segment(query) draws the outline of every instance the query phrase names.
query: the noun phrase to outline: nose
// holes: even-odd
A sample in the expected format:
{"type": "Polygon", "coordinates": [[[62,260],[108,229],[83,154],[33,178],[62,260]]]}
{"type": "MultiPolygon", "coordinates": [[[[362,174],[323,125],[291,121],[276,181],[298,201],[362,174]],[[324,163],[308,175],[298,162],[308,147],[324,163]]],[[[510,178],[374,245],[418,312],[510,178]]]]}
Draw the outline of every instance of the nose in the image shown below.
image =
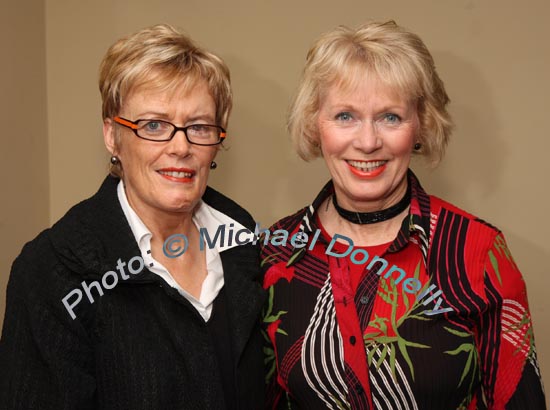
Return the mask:
{"type": "Polygon", "coordinates": [[[353,146],[356,148],[366,152],[372,152],[382,147],[382,140],[380,130],[378,130],[375,122],[370,120],[365,120],[358,129],[354,138],[353,142],[353,146]]]}
{"type": "Polygon", "coordinates": [[[187,156],[191,149],[192,144],[188,141],[184,131],[180,129],[176,131],[172,139],[168,142],[168,146],[167,148],[170,154],[181,156],[187,156]]]}

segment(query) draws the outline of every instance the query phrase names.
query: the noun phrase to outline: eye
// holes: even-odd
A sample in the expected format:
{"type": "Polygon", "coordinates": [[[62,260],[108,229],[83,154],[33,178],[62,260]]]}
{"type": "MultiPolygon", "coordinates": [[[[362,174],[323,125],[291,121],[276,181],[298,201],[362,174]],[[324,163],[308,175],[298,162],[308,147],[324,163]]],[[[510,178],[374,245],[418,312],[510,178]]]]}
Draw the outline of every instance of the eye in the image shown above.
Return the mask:
{"type": "Polygon", "coordinates": [[[352,120],[353,118],[352,114],[349,112],[339,112],[335,117],[335,119],[340,121],[347,122],[352,120]]]}
{"type": "Polygon", "coordinates": [[[210,131],[209,128],[211,128],[207,125],[200,124],[197,124],[189,126],[188,130],[189,130],[192,132],[199,134],[206,133],[210,131]]]}
{"type": "Polygon", "coordinates": [[[152,120],[148,121],[142,121],[144,122],[139,124],[140,129],[146,132],[147,133],[156,133],[161,132],[167,129],[168,128],[167,124],[162,121],[159,121],[152,120]]]}
{"type": "Polygon", "coordinates": [[[217,142],[219,137],[220,133],[219,129],[215,126],[204,124],[195,124],[187,127],[187,136],[192,139],[200,139],[202,143],[206,142],[213,143],[217,142]]]}
{"type": "Polygon", "coordinates": [[[384,121],[390,124],[398,124],[401,122],[401,118],[399,115],[392,113],[385,113],[383,117],[384,121]]]}

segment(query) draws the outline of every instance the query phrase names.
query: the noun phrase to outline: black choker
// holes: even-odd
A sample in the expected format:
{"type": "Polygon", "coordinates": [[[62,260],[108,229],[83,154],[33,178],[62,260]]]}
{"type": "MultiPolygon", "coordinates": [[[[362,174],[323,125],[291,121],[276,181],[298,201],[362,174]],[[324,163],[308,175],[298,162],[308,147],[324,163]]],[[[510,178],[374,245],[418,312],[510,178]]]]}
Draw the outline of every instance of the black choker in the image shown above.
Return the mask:
{"type": "Polygon", "coordinates": [[[403,198],[396,204],[386,209],[372,212],[354,212],[342,208],[337,204],[336,195],[332,194],[332,202],[339,215],[348,221],[355,224],[369,224],[381,222],[392,218],[396,216],[406,209],[410,204],[411,196],[410,185],[408,185],[407,190],[403,198]]]}

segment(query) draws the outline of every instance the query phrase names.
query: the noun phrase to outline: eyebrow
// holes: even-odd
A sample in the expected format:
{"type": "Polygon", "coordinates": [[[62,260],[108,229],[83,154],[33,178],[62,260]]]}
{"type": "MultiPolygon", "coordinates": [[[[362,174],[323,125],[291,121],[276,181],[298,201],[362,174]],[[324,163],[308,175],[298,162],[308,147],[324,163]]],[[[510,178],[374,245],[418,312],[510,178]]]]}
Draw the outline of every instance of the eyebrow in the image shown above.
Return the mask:
{"type": "Polygon", "coordinates": [[[140,119],[164,119],[168,120],[169,118],[168,114],[160,112],[148,111],[145,112],[136,116],[140,119]]]}
{"type": "Polygon", "coordinates": [[[215,118],[213,117],[209,114],[197,114],[187,118],[187,122],[193,122],[199,120],[201,120],[206,121],[211,123],[215,122],[215,118]]]}
{"type": "MultiPolygon", "coordinates": [[[[391,103],[383,105],[379,108],[375,110],[379,112],[384,112],[396,110],[402,110],[408,112],[411,108],[408,102],[402,102],[400,103],[391,103]]],[[[352,105],[348,103],[337,103],[331,106],[328,106],[329,111],[344,111],[357,112],[361,111],[361,106],[352,105]]]]}
{"type": "Polygon", "coordinates": [[[403,103],[399,104],[390,104],[382,106],[383,107],[379,110],[382,111],[392,111],[398,109],[398,110],[402,110],[407,112],[410,110],[410,106],[409,103],[403,103]]]}
{"type": "MultiPolygon", "coordinates": [[[[147,111],[138,115],[139,119],[155,119],[164,120],[170,123],[171,119],[170,116],[166,113],[163,112],[147,111]]],[[[196,120],[201,120],[209,122],[213,122],[215,121],[214,117],[209,114],[203,113],[199,113],[186,118],[186,123],[193,122],[198,121],[196,120]]]]}

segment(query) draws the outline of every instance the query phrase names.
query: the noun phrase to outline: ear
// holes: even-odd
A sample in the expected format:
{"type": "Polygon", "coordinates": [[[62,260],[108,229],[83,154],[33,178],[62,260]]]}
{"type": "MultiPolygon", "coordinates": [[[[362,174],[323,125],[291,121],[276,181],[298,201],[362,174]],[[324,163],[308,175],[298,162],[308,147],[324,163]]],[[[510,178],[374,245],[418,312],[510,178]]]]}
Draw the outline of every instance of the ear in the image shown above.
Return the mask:
{"type": "Polygon", "coordinates": [[[115,131],[113,122],[110,118],[106,118],[103,122],[103,130],[104,142],[107,149],[112,155],[117,155],[117,146],[115,138],[115,131]]]}

